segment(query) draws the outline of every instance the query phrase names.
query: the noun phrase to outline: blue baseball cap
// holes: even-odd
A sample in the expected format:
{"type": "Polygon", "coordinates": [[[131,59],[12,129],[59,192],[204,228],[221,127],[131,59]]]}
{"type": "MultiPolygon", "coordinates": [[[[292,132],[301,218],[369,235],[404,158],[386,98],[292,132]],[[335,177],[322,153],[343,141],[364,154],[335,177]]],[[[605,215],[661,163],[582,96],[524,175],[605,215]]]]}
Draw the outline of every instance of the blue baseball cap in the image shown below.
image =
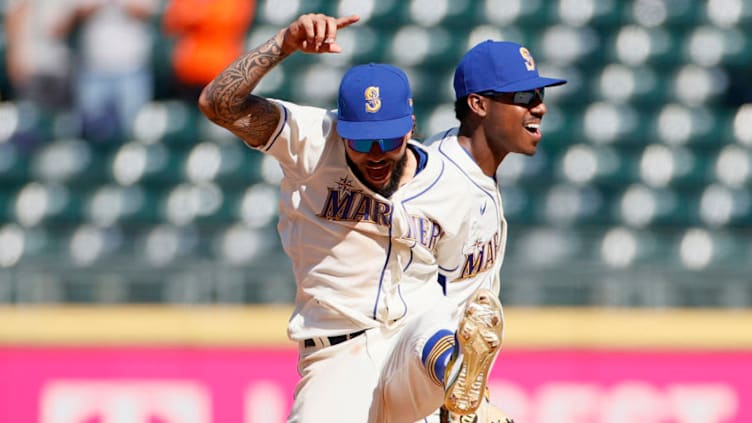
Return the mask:
{"type": "Polygon", "coordinates": [[[343,76],[339,89],[337,131],[342,138],[355,140],[395,138],[405,136],[413,127],[413,104],[411,91],[407,75],[400,69],[392,65],[372,63],[353,67],[343,76]]]}
{"type": "Polygon", "coordinates": [[[472,93],[493,92],[505,93],[532,90],[538,88],[565,84],[567,80],[542,77],[539,74],[534,58],[527,48],[513,42],[487,40],[478,44],[468,51],[461,60],[455,71],[454,80],[454,87],[457,100],[472,93]]]}

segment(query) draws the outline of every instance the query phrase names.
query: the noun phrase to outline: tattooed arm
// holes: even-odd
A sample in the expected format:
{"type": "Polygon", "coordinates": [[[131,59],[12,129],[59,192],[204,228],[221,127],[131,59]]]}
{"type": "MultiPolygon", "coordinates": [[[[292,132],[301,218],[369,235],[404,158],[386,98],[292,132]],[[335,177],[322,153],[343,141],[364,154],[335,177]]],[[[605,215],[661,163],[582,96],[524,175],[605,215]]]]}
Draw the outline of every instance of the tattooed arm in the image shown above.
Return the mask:
{"type": "Polygon", "coordinates": [[[204,88],[199,99],[199,109],[213,122],[231,131],[252,147],[258,147],[267,141],[276,127],[280,118],[279,109],[267,99],[251,94],[259,82],[271,69],[288,56],[298,50],[307,53],[338,53],[342,49],[335,41],[337,31],[360,20],[357,15],[339,18],[335,18],[320,14],[307,14],[301,16],[266,42],[240,57],[231,64],[204,88]]]}

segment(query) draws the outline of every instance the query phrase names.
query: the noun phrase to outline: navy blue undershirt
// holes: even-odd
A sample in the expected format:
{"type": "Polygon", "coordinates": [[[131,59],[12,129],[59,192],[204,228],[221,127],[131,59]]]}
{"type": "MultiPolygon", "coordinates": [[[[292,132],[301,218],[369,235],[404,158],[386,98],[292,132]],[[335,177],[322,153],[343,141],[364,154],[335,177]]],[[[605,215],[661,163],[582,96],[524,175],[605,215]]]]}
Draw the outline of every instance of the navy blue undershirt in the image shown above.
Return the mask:
{"type": "Polygon", "coordinates": [[[426,166],[428,157],[426,153],[422,150],[418,148],[412,146],[408,146],[411,151],[415,153],[417,160],[417,164],[415,174],[416,175],[423,170],[426,166]]]}

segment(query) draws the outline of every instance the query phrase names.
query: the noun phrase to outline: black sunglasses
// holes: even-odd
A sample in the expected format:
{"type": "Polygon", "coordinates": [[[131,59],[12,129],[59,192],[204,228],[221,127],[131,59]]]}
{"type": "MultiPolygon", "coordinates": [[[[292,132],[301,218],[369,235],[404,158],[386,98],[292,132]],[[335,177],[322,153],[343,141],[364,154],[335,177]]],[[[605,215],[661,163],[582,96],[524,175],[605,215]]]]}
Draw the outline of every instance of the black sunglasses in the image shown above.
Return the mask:
{"type": "Polygon", "coordinates": [[[490,92],[478,93],[482,96],[508,102],[508,95],[513,94],[511,103],[525,107],[529,107],[540,102],[543,102],[545,94],[545,89],[542,87],[531,90],[515,92],[513,93],[506,93],[490,92]]]}

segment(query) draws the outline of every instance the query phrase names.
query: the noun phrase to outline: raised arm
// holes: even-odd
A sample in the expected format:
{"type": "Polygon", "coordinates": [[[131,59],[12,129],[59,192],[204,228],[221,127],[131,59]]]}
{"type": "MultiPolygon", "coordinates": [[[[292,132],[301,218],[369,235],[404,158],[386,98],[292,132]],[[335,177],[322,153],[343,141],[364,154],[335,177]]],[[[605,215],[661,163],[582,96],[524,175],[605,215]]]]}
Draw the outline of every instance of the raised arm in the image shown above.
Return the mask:
{"type": "Polygon", "coordinates": [[[342,48],[336,43],[336,31],[359,21],[358,15],[336,18],[320,14],[307,14],[301,16],[266,42],[240,57],[231,64],[204,88],[199,99],[199,109],[213,122],[231,131],[251,147],[257,147],[268,141],[280,118],[279,109],[266,99],[252,94],[253,90],[264,76],[275,66],[291,54],[299,50],[306,53],[340,53],[342,48]]]}

